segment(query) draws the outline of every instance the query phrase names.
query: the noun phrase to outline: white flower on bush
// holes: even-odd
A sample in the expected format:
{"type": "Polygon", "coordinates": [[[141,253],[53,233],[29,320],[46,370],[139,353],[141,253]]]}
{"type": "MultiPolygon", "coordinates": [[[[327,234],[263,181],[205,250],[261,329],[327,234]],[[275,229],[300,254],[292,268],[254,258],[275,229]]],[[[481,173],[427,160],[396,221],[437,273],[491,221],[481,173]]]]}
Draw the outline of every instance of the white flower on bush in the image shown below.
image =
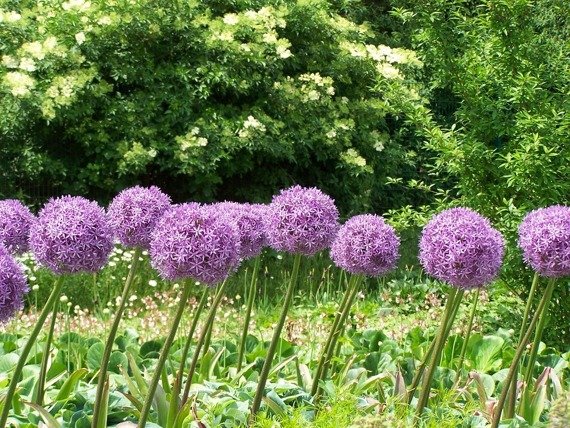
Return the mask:
{"type": "Polygon", "coordinates": [[[18,21],[21,19],[21,15],[18,12],[14,11],[7,11],[9,12],[0,13],[0,22],[2,22],[13,23],[18,21]]]}
{"type": "Polygon", "coordinates": [[[62,3],[62,8],[67,11],[68,10],[76,9],[79,11],[85,11],[89,9],[91,5],[92,4],[88,1],[82,0],[69,0],[69,1],[62,3]]]}
{"type": "Polygon", "coordinates": [[[235,25],[239,23],[239,18],[236,14],[232,13],[227,13],[229,14],[224,15],[223,20],[224,23],[228,25],[235,25]]]}
{"type": "Polygon", "coordinates": [[[381,75],[387,79],[401,79],[402,77],[399,71],[399,70],[389,63],[379,63],[376,68],[381,75]]]}
{"type": "Polygon", "coordinates": [[[283,45],[278,45],[276,49],[277,54],[280,58],[284,59],[288,58],[293,55],[292,54],[288,47],[283,45]]]}
{"type": "Polygon", "coordinates": [[[75,38],[77,42],[78,45],[80,45],[84,43],[86,39],[84,32],[80,32],[76,34],[75,33],[75,38]]]}
{"type": "Polygon", "coordinates": [[[9,55],[3,55],[2,58],[2,65],[6,67],[7,68],[18,68],[19,64],[18,60],[14,57],[9,55]]]}
{"type": "Polygon", "coordinates": [[[15,71],[17,72],[8,72],[4,77],[4,84],[9,87],[12,94],[17,97],[24,97],[30,94],[32,89],[35,85],[35,80],[27,74],[21,72],[15,71]]]}
{"type": "Polygon", "coordinates": [[[185,151],[193,147],[205,147],[208,143],[208,139],[204,137],[199,136],[201,130],[197,127],[193,127],[186,135],[174,137],[176,141],[179,145],[181,151],[185,151]]]}
{"type": "Polygon", "coordinates": [[[245,122],[244,120],[243,128],[239,131],[238,136],[241,138],[246,138],[251,135],[250,131],[255,130],[264,133],[266,130],[266,126],[250,114],[245,122]]]}
{"type": "Polygon", "coordinates": [[[21,48],[23,52],[30,54],[33,57],[39,60],[41,60],[45,58],[45,51],[43,46],[41,42],[36,41],[34,42],[24,43],[21,48]]]}
{"type": "Polygon", "coordinates": [[[103,26],[112,24],[112,19],[110,16],[106,15],[104,15],[99,18],[97,22],[98,24],[103,26]]]}

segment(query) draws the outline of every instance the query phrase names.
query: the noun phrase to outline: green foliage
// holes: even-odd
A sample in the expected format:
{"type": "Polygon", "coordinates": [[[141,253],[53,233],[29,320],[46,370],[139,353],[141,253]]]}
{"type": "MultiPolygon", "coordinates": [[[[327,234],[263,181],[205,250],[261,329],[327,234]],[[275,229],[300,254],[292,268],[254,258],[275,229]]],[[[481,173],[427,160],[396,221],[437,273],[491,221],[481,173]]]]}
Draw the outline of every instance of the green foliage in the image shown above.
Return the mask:
{"type": "MultiPolygon", "coordinates": [[[[14,168],[2,170],[6,179],[47,180],[62,191],[91,195],[106,200],[118,190],[136,181],[158,184],[178,199],[246,198],[266,199],[279,188],[296,181],[320,186],[335,196],[346,211],[367,208],[384,209],[415,202],[419,195],[387,193],[386,179],[390,176],[421,180],[415,164],[421,159],[419,143],[407,129],[402,103],[412,110],[423,103],[413,82],[421,65],[412,51],[384,46],[368,24],[349,20],[341,14],[356,2],[294,1],[186,2],[70,1],[0,2],[0,92],[0,133],[4,141],[1,160],[14,168]]],[[[354,19],[364,18],[364,6],[358,2],[359,10],[354,19]]]]}
{"type": "MultiPolygon", "coordinates": [[[[467,205],[490,217],[509,241],[506,282],[520,294],[529,286],[532,275],[524,272],[520,253],[516,248],[517,228],[523,216],[530,210],[549,205],[570,203],[570,143],[570,119],[568,115],[570,86],[570,67],[567,55],[570,44],[570,23],[567,19],[567,2],[560,0],[496,0],[485,2],[468,0],[412,2],[405,0],[394,0],[392,14],[402,21],[411,34],[410,43],[424,63],[434,114],[425,126],[427,146],[434,154],[430,171],[452,186],[452,192],[444,193],[435,206],[436,211],[450,204],[467,205]],[[438,106],[447,99],[453,106],[453,111],[444,118],[438,115],[438,106]],[[438,126],[437,122],[445,125],[454,123],[448,132],[438,126]]],[[[557,316],[562,320],[550,335],[550,339],[568,343],[569,306],[565,304],[558,306],[557,316]]],[[[562,285],[558,299],[562,301],[568,289],[562,285]]]]}

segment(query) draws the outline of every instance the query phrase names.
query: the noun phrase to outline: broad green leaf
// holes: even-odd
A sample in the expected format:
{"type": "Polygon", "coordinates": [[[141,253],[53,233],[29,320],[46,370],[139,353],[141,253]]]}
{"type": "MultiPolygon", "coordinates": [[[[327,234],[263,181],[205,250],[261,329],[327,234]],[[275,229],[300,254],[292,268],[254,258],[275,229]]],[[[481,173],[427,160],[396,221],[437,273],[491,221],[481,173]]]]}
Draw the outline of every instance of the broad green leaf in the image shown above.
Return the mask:
{"type": "Polygon", "coordinates": [[[483,373],[494,372],[501,368],[502,363],[501,352],[503,346],[505,342],[503,338],[491,335],[487,336],[483,336],[476,334],[470,338],[468,345],[467,355],[473,369],[483,373]]]}
{"type": "Polygon", "coordinates": [[[54,416],[49,413],[45,408],[34,403],[29,402],[25,401],[25,404],[31,407],[39,413],[43,421],[47,426],[49,428],[61,428],[61,425],[54,416]]]}
{"type": "Polygon", "coordinates": [[[67,400],[74,391],[77,386],[79,382],[88,372],[88,370],[84,368],[81,368],[72,373],[69,377],[64,383],[60,389],[54,401],[67,400]]]}
{"type": "Polygon", "coordinates": [[[104,348],[104,344],[100,342],[97,342],[90,347],[87,353],[86,359],[86,363],[88,368],[93,371],[99,370],[101,366],[101,362],[103,358],[104,348]]]}

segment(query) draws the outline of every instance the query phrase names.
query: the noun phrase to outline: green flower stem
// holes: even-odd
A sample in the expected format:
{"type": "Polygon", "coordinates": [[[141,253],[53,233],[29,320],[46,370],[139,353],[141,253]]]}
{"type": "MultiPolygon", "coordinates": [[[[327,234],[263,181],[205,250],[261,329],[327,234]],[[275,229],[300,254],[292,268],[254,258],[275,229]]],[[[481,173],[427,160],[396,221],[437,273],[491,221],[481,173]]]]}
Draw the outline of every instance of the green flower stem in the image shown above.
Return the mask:
{"type": "Polygon", "coordinates": [[[259,269],[261,256],[258,256],[255,260],[253,268],[250,286],[248,291],[247,300],[247,304],[245,316],[239,348],[237,365],[237,369],[238,373],[241,370],[242,364],[244,358],[246,346],[246,341],[249,329],[249,324],[254,303],[257,286],[257,277],[259,269]]]}
{"type": "Polygon", "coordinates": [[[17,386],[18,380],[26,363],[29,354],[48,315],[52,310],[60,295],[63,283],[63,277],[61,274],[56,281],[53,289],[46,303],[41,312],[21,354],[12,378],[9,384],[8,390],[4,399],[4,404],[0,418],[0,427],[5,428],[10,410],[13,397],[17,386]]]}
{"type": "Polygon", "coordinates": [[[477,288],[475,293],[473,297],[473,301],[469,320],[466,332],[465,331],[464,339],[461,350],[460,355],[459,364],[458,362],[456,377],[455,382],[459,381],[461,371],[463,367],[467,347],[470,336],[472,329],[475,316],[480,293],[480,288],[477,288]]]}
{"type": "Polygon", "coordinates": [[[196,310],[193,315],[192,323],[185,342],[180,361],[180,365],[177,374],[172,390],[170,404],[167,423],[167,428],[172,427],[177,416],[179,408],[179,395],[183,379],[184,369],[190,346],[198,321],[207,301],[210,289],[209,287],[205,287],[196,310]]]}
{"type": "Polygon", "coordinates": [[[501,419],[501,415],[507,396],[509,390],[508,386],[511,385],[512,380],[518,370],[518,364],[525,350],[528,341],[537,324],[538,320],[548,306],[554,290],[555,280],[550,280],[535,313],[524,336],[520,342],[516,350],[507,376],[503,383],[506,387],[503,388],[498,402],[494,410],[494,415],[491,427],[493,428],[497,428],[501,419]]]}
{"type": "MultiPolygon", "coordinates": [[[[539,274],[535,272],[525,307],[520,330],[518,338],[518,344],[522,340],[528,321],[529,314],[537,287],[539,283],[539,274]]],[[[518,377],[514,376],[509,387],[509,392],[506,404],[505,411],[505,417],[510,419],[514,417],[515,409],[516,405],[517,387],[516,389],[517,382],[517,378],[518,377]]]]}
{"type": "Polygon", "coordinates": [[[334,353],[339,338],[350,312],[350,309],[358,293],[363,276],[359,275],[353,275],[350,280],[349,288],[350,290],[350,294],[343,309],[338,323],[335,329],[331,331],[332,335],[332,339],[327,349],[323,367],[319,378],[315,378],[314,382],[317,386],[316,393],[317,397],[320,391],[319,380],[326,379],[328,369],[334,353]]]}
{"type": "Polygon", "coordinates": [[[204,344],[206,337],[214,322],[216,311],[221,301],[228,282],[224,280],[218,289],[204,325],[199,336],[189,369],[186,383],[180,406],[184,406],[188,398],[192,381],[197,365],[200,356],[200,352],[204,344]]]}
{"type": "Polygon", "coordinates": [[[418,401],[416,412],[419,419],[428,402],[431,389],[431,385],[436,368],[438,366],[442,350],[451,329],[451,325],[453,321],[452,317],[454,316],[454,305],[458,305],[463,295],[464,291],[452,287],[448,295],[448,299],[446,304],[443,321],[440,326],[427,370],[423,378],[422,387],[418,401]]]}
{"type": "Polygon", "coordinates": [[[45,385],[48,368],[49,355],[51,347],[51,343],[53,339],[53,335],[56,321],[57,317],[58,305],[57,299],[53,307],[52,316],[49,329],[44,348],[40,370],[38,377],[38,381],[36,385],[35,398],[33,402],[41,406],[43,405],[43,400],[45,392],[45,385]]]}
{"type": "MultiPolygon", "coordinates": [[[[338,308],[336,312],[334,320],[330,330],[328,338],[323,347],[321,355],[314,377],[312,385],[311,394],[313,396],[317,393],[318,385],[318,381],[321,377],[325,362],[328,350],[332,341],[333,341],[334,335],[338,327],[343,310],[347,303],[350,297],[352,289],[351,288],[351,284],[349,284],[346,289],[344,294],[343,299],[338,308]]],[[[352,276],[351,280],[356,277],[352,276]]]]}
{"type": "MultiPolygon", "coordinates": [[[[531,347],[528,359],[526,366],[524,370],[524,381],[525,389],[530,388],[530,385],[539,347],[541,342],[543,332],[546,321],[548,317],[548,303],[544,308],[542,312],[536,328],[534,338],[531,347]]],[[[552,278],[548,282],[553,282],[556,280],[552,278]]],[[[520,404],[522,407],[522,399],[520,404]]]]}
{"type": "MultiPolygon", "coordinates": [[[[421,380],[426,367],[430,359],[436,343],[437,339],[437,334],[432,341],[424,357],[413,378],[412,383],[408,392],[408,404],[411,404],[413,398],[421,380]]],[[[445,332],[445,337],[449,336],[452,326],[460,306],[461,300],[455,302],[452,309],[452,313],[448,321],[445,332]]]]}
{"type": "Polygon", "coordinates": [[[284,325],[288,311],[292,301],[299,275],[299,269],[301,262],[302,254],[296,254],[294,259],[290,282],[286,293],[280,318],[274,332],[258,382],[256,393],[253,400],[251,415],[252,420],[259,410],[270,370],[272,366],[273,360],[282,329],[284,325]]]}
{"type": "Polygon", "coordinates": [[[144,428],[146,424],[154,398],[154,395],[162,373],[162,369],[168,357],[169,351],[175,337],[183,313],[187,305],[187,303],[190,293],[192,280],[186,280],[184,286],[175,317],[172,324],[169,334],[161,350],[160,356],[152,379],[148,389],[147,395],[143,406],[138,424],[138,428],[144,428]]]}
{"type": "Polygon", "coordinates": [[[139,260],[143,250],[138,246],[135,250],[131,264],[122,293],[120,303],[114,318],[112,326],[105,345],[98,378],[97,388],[93,412],[92,428],[96,428],[99,424],[101,410],[105,383],[107,374],[107,370],[114,342],[123,313],[128,299],[128,295],[140,262],[139,260]]]}

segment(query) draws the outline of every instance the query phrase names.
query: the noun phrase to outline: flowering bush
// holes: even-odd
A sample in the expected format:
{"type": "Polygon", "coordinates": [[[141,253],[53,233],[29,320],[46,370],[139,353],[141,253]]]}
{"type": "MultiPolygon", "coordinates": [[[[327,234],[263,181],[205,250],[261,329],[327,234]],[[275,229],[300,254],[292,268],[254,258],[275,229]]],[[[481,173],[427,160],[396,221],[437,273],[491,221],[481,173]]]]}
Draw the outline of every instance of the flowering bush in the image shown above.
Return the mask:
{"type": "Polygon", "coordinates": [[[42,178],[68,192],[97,195],[102,199],[119,186],[125,187],[151,173],[176,200],[222,198],[238,177],[242,187],[234,191],[252,199],[268,199],[275,189],[303,179],[309,184],[327,183],[327,190],[350,208],[371,204],[377,194],[385,205],[402,194],[383,192],[385,177],[397,171],[419,178],[415,168],[409,161],[411,152],[419,148],[419,141],[404,137],[397,131],[408,126],[401,118],[416,119],[403,113],[405,103],[411,111],[422,102],[411,76],[421,65],[412,51],[385,46],[368,24],[360,24],[344,17],[344,11],[325,1],[278,4],[265,0],[253,3],[242,1],[226,3],[182,2],[175,8],[168,2],[118,0],[114,2],[48,0],[34,3],[7,3],[0,11],[0,39],[4,41],[0,61],[0,130],[6,150],[0,153],[2,164],[13,163],[16,170],[6,169],[2,174],[23,174],[29,181],[42,178]],[[53,150],[52,141],[65,141],[65,151],[53,150]]]}

